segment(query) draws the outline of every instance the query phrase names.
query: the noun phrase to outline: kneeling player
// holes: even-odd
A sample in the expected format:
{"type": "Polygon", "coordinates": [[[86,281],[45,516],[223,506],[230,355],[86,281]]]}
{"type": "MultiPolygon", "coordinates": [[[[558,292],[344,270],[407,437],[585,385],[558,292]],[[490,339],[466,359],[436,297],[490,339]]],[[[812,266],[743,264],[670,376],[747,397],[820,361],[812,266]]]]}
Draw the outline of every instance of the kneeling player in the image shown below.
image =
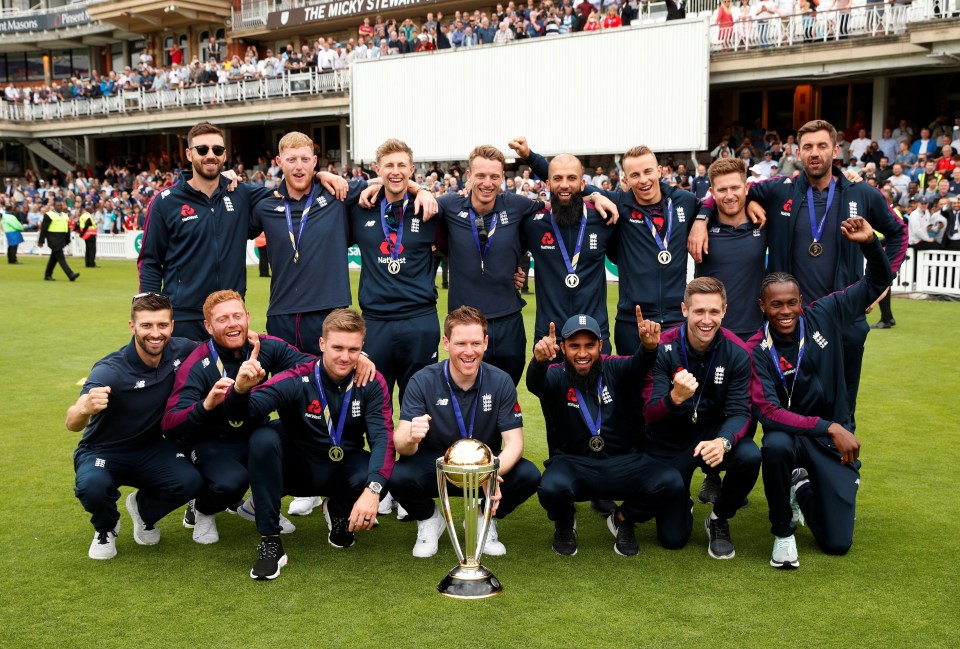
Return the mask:
{"type": "Polygon", "coordinates": [[[748,391],[751,373],[750,358],[736,334],[720,327],[727,308],[724,285],[716,278],[702,277],[687,283],[682,306],[685,323],[663,337],[653,373],[652,392],[646,406],[647,432],[645,449],[650,455],[674,466],[681,473],[686,488],[683,498],[668,508],[658,520],[658,534],[665,547],[676,549],[686,545],[692,531],[692,502],[689,498],[690,481],[697,467],[726,472],[713,511],[705,521],[709,556],[718,559],[732,559],[735,554],[728,523],[756,483],[760,468],[760,452],[753,440],[745,436],[749,426],[748,391]]]}
{"type": "Polygon", "coordinates": [[[171,338],[173,327],[171,302],[165,296],[149,293],[136,296],[133,301],[129,326],[134,337],[126,347],[105,357],[94,365],[75,404],[68,409],[65,424],[68,430],[84,433],[74,456],[76,475],[75,494],[91,517],[96,532],[88,553],[91,559],[112,559],[116,554],[116,540],[120,525],[116,501],[120,498],[119,485],[131,485],[140,489],[127,495],[126,506],[133,520],[133,538],[139,545],[154,545],[160,541],[160,532],[154,525],[167,514],[194,497],[203,484],[202,478],[177,447],[161,437],[161,419],[174,382],[174,373],[197,343],[181,338],[171,338]]]}
{"type": "Polygon", "coordinates": [[[775,541],[770,564],[776,568],[797,568],[799,563],[795,537],[796,521],[805,519],[823,552],[844,555],[852,545],[857,491],[860,482],[859,439],[852,433],[853,419],[844,379],[844,334],[848,326],[863,316],[864,310],[878,298],[894,278],[889,263],[871,225],[864,218],[850,217],[841,223],[843,237],[860,245],[867,262],[864,277],[843,291],[833,293],[804,308],[798,281],[786,272],[769,275],[762,284],[760,306],[768,323],[754,338],[752,396],[763,431],[763,482],[775,541]]]}
{"type": "Polygon", "coordinates": [[[554,323],[549,324],[549,333],[537,343],[527,374],[527,388],[540,398],[547,421],[548,446],[556,452],[547,462],[538,492],[540,502],[555,525],[553,548],[558,554],[572,556],[578,552],[575,527],[575,502],[596,499],[620,499],[624,503],[608,516],[608,527],[616,538],[614,549],[619,555],[632,556],[639,552],[634,531],[635,524],[653,518],[665,504],[676,500],[682,495],[683,483],[675,469],[635,450],[627,413],[631,408],[629,387],[643,378],[653,365],[660,335],[660,324],[643,320],[639,306],[636,311],[641,345],[632,357],[601,356],[602,332],[599,323],[589,315],[577,315],[568,319],[561,332],[563,341],[558,346],[554,323]],[[565,356],[562,364],[549,365],[559,351],[565,356]]]}
{"type": "Polygon", "coordinates": [[[455,440],[469,437],[483,442],[499,457],[502,482],[493,496],[493,511],[496,518],[492,519],[485,547],[485,554],[497,556],[507,553],[498,536],[497,523],[536,492],[540,477],[539,469],[523,456],[522,416],[513,380],[504,371],[481,361],[488,344],[486,318],[473,307],[461,307],[447,314],[444,323],[443,347],[449,354],[449,360],[426,367],[413,376],[408,384],[394,441],[400,457],[391,480],[390,490],[396,500],[418,524],[418,535],[413,551],[414,557],[431,557],[437,552],[439,539],[445,527],[444,520],[432,499],[438,496],[435,462],[455,440]]]}
{"type": "Polygon", "coordinates": [[[316,493],[328,496],[322,507],[329,526],[328,543],[337,548],[351,547],[355,542],[354,531],[372,528],[377,512],[381,491],[389,478],[394,464],[392,411],[385,382],[380,374],[362,388],[355,383],[354,376],[366,329],[360,315],[349,309],[336,309],[327,316],[319,342],[323,357],[280,374],[252,390],[266,373],[253,356],[240,367],[236,381],[224,403],[228,418],[261,418],[276,409],[283,428],[260,427],[250,437],[249,468],[257,528],[262,536],[258,559],[250,573],[255,580],[275,579],[287,561],[279,535],[280,499],[286,493],[316,493]],[[364,433],[372,451],[364,450],[364,433]]]}

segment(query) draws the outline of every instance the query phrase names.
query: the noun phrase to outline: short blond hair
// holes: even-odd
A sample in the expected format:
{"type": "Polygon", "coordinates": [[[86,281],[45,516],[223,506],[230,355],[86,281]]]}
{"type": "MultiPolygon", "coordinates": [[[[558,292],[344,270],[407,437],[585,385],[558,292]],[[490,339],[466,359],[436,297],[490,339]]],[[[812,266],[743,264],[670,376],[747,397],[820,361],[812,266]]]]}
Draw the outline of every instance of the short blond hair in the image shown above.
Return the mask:
{"type": "Polygon", "coordinates": [[[365,337],[366,330],[365,323],[361,315],[353,309],[343,308],[338,308],[330,312],[323,321],[322,328],[322,336],[326,338],[331,331],[351,333],[359,333],[365,337]]]}
{"type": "Polygon", "coordinates": [[[653,155],[656,160],[656,155],[652,149],[645,145],[639,145],[631,148],[626,151],[623,156],[624,160],[628,158],[637,158],[646,155],[653,155]]]}
{"type": "Polygon", "coordinates": [[[304,147],[307,146],[314,148],[315,144],[313,140],[304,133],[293,131],[284,135],[279,142],[278,149],[281,152],[287,149],[304,147]]]}
{"type": "Polygon", "coordinates": [[[505,156],[499,149],[492,145],[478,145],[471,152],[468,161],[468,168],[472,168],[472,163],[474,159],[478,157],[494,161],[500,162],[501,167],[505,167],[505,156]]]}
{"type": "Polygon", "coordinates": [[[379,163],[384,156],[396,153],[404,153],[408,155],[412,165],[413,162],[413,150],[404,142],[395,138],[390,138],[381,144],[377,149],[375,153],[376,162],[379,163]]]}

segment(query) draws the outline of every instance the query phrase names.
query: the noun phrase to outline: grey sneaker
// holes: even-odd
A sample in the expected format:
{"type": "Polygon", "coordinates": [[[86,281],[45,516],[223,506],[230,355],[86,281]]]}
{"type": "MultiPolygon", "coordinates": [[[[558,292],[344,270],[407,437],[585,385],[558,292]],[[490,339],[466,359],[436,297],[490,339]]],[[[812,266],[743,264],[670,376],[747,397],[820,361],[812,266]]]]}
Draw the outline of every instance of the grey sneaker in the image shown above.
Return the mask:
{"type": "Polygon", "coordinates": [[[798,553],[794,535],[782,538],[776,536],[775,540],[770,563],[772,567],[780,569],[794,569],[799,567],[798,553]]]}
{"type": "Polygon", "coordinates": [[[117,555],[116,544],[116,539],[119,533],[120,525],[119,520],[113,530],[99,532],[95,531],[92,543],[87,554],[91,559],[100,560],[108,560],[113,558],[117,555]]]}
{"type": "Polygon", "coordinates": [[[160,539],[160,532],[156,527],[152,525],[148,527],[141,517],[139,512],[137,498],[138,491],[134,491],[129,494],[125,502],[126,508],[131,517],[133,524],[133,536],[136,543],[140,545],[155,545],[159,543],[160,539]]]}
{"type": "Polygon", "coordinates": [[[705,527],[708,537],[708,553],[712,558],[719,559],[732,559],[735,555],[735,548],[732,541],[729,529],[729,520],[721,518],[711,518],[709,515],[705,521],[705,527]]]}

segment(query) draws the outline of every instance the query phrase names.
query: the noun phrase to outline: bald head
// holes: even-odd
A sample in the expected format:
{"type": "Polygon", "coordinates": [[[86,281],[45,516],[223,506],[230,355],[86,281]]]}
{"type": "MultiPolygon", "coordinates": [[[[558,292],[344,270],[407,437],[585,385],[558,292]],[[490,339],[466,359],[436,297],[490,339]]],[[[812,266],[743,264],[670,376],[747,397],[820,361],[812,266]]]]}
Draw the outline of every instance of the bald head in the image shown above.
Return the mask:
{"type": "Polygon", "coordinates": [[[562,153],[552,158],[549,164],[548,175],[552,175],[556,166],[565,169],[573,167],[577,168],[580,175],[583,174],[584,168],[580,160],[572,154],[562,153]]]}

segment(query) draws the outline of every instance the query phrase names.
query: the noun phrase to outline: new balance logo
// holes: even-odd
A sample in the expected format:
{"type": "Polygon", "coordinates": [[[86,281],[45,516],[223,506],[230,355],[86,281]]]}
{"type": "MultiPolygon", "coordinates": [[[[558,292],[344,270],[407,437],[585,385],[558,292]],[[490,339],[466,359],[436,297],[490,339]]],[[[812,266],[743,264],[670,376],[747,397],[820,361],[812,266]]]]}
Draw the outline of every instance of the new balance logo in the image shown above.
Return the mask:
{"type": "Polygon", "coordinates": [[[370,220],[365,223],[364,227],[371,228],[369,227],[374,227],[376,223],[376,221],[372,220],[370,220]]]}
{"type": "Polygon", "coordinates": [[[440,406],[447,406],[449,403],[449,399],[445,398],[441,398],[437,400],[435,405],[440,406]]]}
{"type": "Polygon", "coordinates": [[[175,458],[183,458],[185,459],[186,457],[183,452],[178,452],[175,454],[175,458]]]}
{"type": "Polygon", "coordinates": [[[672,344],[665,344],[664,347],[665,351],[669,352],[672,351],[672,344]]]}
{"type": "Polygon", "coordinates": [[[281,213],[285,212],[285,207],[282,205],[280,205],[275,208],[274,207],[274,211],[281,213]]]}
{"type": "Polygon", "coordinates": [[[105,468],[106,461],[102,458],[96,458],[95,461],[95,467],[101,468],[105,468]]]}
{"type": "Polygon", "coordinates": [[[170,189],[166,189],[168,190],[164,190],[161,194],[161,198],[164,199],[170,195],[171,191],[170,189]]]}
{"type": "Polygon", "coordinates": [[[309,383],[310,381],[310,380],[309,376],[302,376],[301,379],[303,383],[309,383]]]}
{"type": "Polygon", "coordinates": [[[134,387],[136,389],[144,388],[145,386],[145,380],[140,380],[138,381],[137,381],[134,387]]]}
{"type": "Polygon", "coordinates": [[[461,218],[467,218],[469,215],[467,211],[461,211],[459,212],[458,212],[457,216],[461,218]]]}
{"type": "Polygon", "coordinates": [[[181,359],[177,359],[173,361],[173,366],[175,370],[178,369],[181,363],[181,359]]]}
{"type": "Polygon", "coordinates": [[[821,348],[825,348],[827,346],[828,342],[822,335],[819,331],[815,331],[813,335],[813,339],[821,348]]]}

